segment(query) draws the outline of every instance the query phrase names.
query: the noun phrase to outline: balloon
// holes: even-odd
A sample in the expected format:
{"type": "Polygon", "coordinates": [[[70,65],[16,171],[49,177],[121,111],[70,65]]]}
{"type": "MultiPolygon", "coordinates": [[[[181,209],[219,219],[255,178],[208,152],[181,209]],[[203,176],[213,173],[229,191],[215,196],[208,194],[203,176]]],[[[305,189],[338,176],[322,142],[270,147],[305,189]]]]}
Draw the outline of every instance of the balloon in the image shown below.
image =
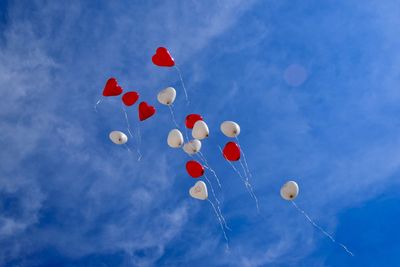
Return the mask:
{"type": "Polygon", "coordinates": [[[198,120],[194,125],[192,130],[192,134],[193,138],[201,140],[204,139],[209,136],[209,129],[207,125],[204,121],[200,120],[198,120]]]}
{"type": "Polygon", "coordinates": [[[198,181],[194,186],[190,188],[189,192],[190,196],[196,199],[202,200],[206,200],[208,197],[208,193],[206,184],[202,181],[198,181]]]}
{"type": "Polygon", "coordinates": [[[195,139],[194,139],[190,141],[189,142],[184,144],[183,149],[187,154],[192,155],[200,151],[201,147],[201,142],[199,140],[195,139]]]}
{"type": "Polygon", "coordinates": [[[118,84],[116,79],[115,78],[112,78],[108,79],[105,86],[103,90],[103,96],[116,96],[120,95],[123,91],[121,87],[118,84]]]}
{"type": "Polygon", "coordinates": [[[203,120],[202,116],[198,114],[189,114],[186,118],[185,123],[186,127],[190,129],[192,129],[193,128],[195,123],[199,120],[203,120]]]}
{"type": "Polygon", "coordinates": [[[134,105],[139,98],[139,94],[137,92],[133,91],[129,92],[128,92],[123,95],[122,98],[123,103],[127,106],[131,106],[134,105]]]}
{"type": "Polygon", "coordinates": [[[296,182],[294,181],[288,181],[281,187],[280,192],[282,198],[289,201],[289,200],[293,200],[297,197],[299,192],[299,188],[296,182]]]}
{"type": "Polygon", "coordinates": [[[125,144],[128,140],[128,138],[123,132],[119,131],[112,131],[109,135],[109,137],[114,144],[120,145],[125,144]]]}
{"type": "Polygon", "coordinates": [[[240,159],[240,147],[234,142],[228,142],[225,146],[223,150],[223,155],[227,160],[232,161],[236,161],[240,159]]]}
{"type": "Polygon", "coordinates": [[[198,162],[194,160],[191,160],[186,163],[186,169],[189,175],[194,178],[197,178],[203,175],[204,173],[204,167],[198,162]]]}
{"type": "Polygon", "coordinates": [[[156,65],[162,67],[171,67],[175,65],[174,60],[167,49],[163,47],[158,47],[160,48],[157,48],[156,52],[153,56],[152,58],[152,62],[156,65]]]}
{"type": "Polygon", "coordinates": [[[168,87],[158,93],[157,98],[160,103],[164,105],[171,105],[175,101],[176,95],[176,90],[172,87],[168,87]]]}
{"type": "Polygon", "coordinates": [[[139,105],[139,117],[140,121],[143,121],[147,119],[155,114],[156,110],[154,107],[149,105],[145,102],[141,102],[139,105]]]}
{"type": "Polygon", "coordinates": [[[167,138],[167,142],[170,147],[174,148],[178,148],[182,146],[184,142],[183,136],[181,132],[177,129],[174,129],[170,131],[167,138]]]}
{"type": "Polygon", "coordinates": [[[225,121],[221,124],[220,128],[224,135],[231,138],[236,137],[240,134],[240,126],[236,123],[232,121],[225,121]]]}

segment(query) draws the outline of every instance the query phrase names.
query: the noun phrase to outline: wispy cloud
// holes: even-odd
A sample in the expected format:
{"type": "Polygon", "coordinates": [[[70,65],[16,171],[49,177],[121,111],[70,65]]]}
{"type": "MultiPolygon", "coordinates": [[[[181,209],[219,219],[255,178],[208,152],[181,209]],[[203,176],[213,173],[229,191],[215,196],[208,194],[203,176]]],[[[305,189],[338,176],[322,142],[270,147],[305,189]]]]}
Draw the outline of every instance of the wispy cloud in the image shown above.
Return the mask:
{"type": "MultiPolygon", "coordinates": [[[[233,2],[226,6],[221,3],[213,8],[187,3],[181,9],[177,4],[167,3],[157,7],[143,7],[149,10],[148,14],[144,14],[134,6],[118,4],[105,4],[105,14],[97,13],[84,4],[67,5],[37,1],[26,3],[14,3],[9,6],[5,41],[1,46],[0,84],[2,88],[1,122],[2,166],[0,190],[3,204],[0,220],[0,230],[2,249],[0,259],[3,264],[12,260],[18,260],[26,265],[38,264],[37,259],[30,260],[29,256],[51,246],[65,257],[78,258],[95,253],[123,251],[129,256],[128,265],[151,266],[164,254],[165,246],[181,232],[188,219],[188,205],[180,196],[188,194],[185,190],[176,194],[175,175],[168,166],[165,149],[160,150],[158,142],[146,137],[149,128],[142,129],[144,158],[140,163],[136,162],[135,155],[107,143],[109,125],[99,125],[99,117],[105,117],[104,112],[98,116],[92,109],[95,95],[99,93],[106,78],[111,75],[119,76],[124,86],[129,87],[128,71],[129,66],[137,67],[129,57],[138,58],[131,46],[135,46],[136,52],[146,50],[147,54],[139,56],[140,61],[148,60],[153,49],[162,44],[168,44],[182,62],[193,53],[204,47],[214,37],[221,33],[236,21],[241,11],[250,5],[239,2],[233,2]],[[192,9],[196,14],[181,16],[182,9],[192,9]],[[190,21],[205,14],[206,9],[208,13],[199,24],[190,21]],[[189,25],[175,32],[176,26],[185,21],[189,25]],[[24,12],[27,4],[33,9],[32,13],[24,12]],[[192,32],[192,38],[181,41],[192,32]],[[146,21],[138,29],[138,23],[142,20],[146,21]]],[[[106,110],[111,118],[121,116],[118,105],[114,104],[115,111],[106,110]]],[[[147,81],[152,87],[158,82],[153,78],[144,78],[137,84],[142,85],[147,81]]],[[[146,77],[147,68],[139,72],[142,77],[146,77]]]]}
{"type": "MultiPolygon", "coordinates": [[[[397,36],[393,26],[399,22],[395,14],[396,6],[370,4],[309,12],[309,6],[249,1],[228,1],[144,3],[118,2],[96,3],[61,3],[40,1],[10,2],[0,50],[0,85],[2,93],[0,111],[0,167],[0,260],[3,265],[12,260],[26,266],[53,262],[52,255],[39,259],[34,256],[51,248],[64,259],[74,261],[91,255],[121,252],[125,255],[123,266],[152,266],[203,265],[205,259],[209,266],[293,266],[306,259],[315,266],[324,266],[326,255],[313,257],[322,237],[291,206],[279,199],[279,187],[286,179],[298,179],[301,189],[299,204],[332,233],[340,224],[340,212],[364,202],[398,182],[390,180],[399,168],[396,109],[398,75],[397,36]],[[157,90],[173,84],[181,93],[178,77],[174,70],[155,68],[149,59],[158,45],[168,46],[182,70],[193,102],[189,111],[178,96],[176,111],[180,121],[186,112],[201,112],[209,123],[212,136],[204,144],[204,152],[222,178],[223,190],[217,193],[224,199],[222,208],[233,230],[229,232],[231,252],[226,252],[216,220],[208,204],[188,200],[187,191],[192,181],[186,179],[182,151],[168,150],[164,138],[172,125],[167,109],[157,106],[159,112],[152,120],[141,124],[143,160],[137,163],[135,154],[113,145],[107,140],[108,132],[117,128],[124,131],[125,123],[119,100],[105,100],[96,114],[92,108],[107,78],[115,75],[126,90],[139,90],[142,98],[154,104],[157,90]],[[227,141],[217,134],[220,121],[227,119],[237,120],[242,126],[241,142],[254,174],[253,180],[266,221],[257,216],[252,202],[240,181],[223,161],[215,146],[227,141]],[[293,63],[302,64],[308,73],[307,79],[300,87],[288,86],[283,77],[284,70],[293,63]],[[361,34],[343,25],[354,16],[354,28],[372,34],[365,44],[361,34]],[[357,50],[349,46],[347,38],[359,45],[357,50]],[[374,18],[365,22],[363,14],[374,18]],[[298,17],[303,11],[310,15],[298,17]]],[[[133,126],[137,128],[135,108],[127,110],[133,126]]]]}

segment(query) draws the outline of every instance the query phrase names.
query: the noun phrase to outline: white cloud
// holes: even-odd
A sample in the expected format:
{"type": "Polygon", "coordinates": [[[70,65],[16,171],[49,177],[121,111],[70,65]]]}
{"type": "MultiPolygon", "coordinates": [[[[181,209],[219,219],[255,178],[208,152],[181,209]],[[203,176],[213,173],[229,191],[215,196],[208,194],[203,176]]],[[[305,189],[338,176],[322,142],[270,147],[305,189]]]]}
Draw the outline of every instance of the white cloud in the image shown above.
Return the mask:
{"type": "MultiPolygon", "coordinates": [[[[104,104],[100,114],[94,114],[92,107],[108,75],[116,75],[124,86],[138,88],[145,98],[154,97],[156,89],[167,82],[176,82],[168,70],[154,69],[148,59],[159,44],[168,46],[179,64],[188,66],[184,71],[193,76],[192,83],[210,79],[196,60],[209,44],[233,27],[240,17],[253,6],[254,1],[185,2],[181,4],[165,2],[156,7],[144,5],[145,14],[130,3],[108,2],[106,15],[80,4],[43,3],[38,1],[32,19],[24,13],[22,4],[15,3],[11,8],[5,42],[0,49],[0,82],[2,97],[0,130],[1,157],[0,192],[17,197],[19,206],[15,214],[3,212],[0,218],[1,245],[7,249],[0,251],[0,259],[3,263],[49,246],[56,248],[61,254],[76,258],[99,252],[125,251],[129,256],[128,262],[138,266],[151,266],[164,255],[166,247],[185,231],[189,232],[186,225],[201,208],[181,199],[183,192],[176,192],[179,171],[171,170],[178,160],[171,160],[166,146],[160,150],[157,146],[161,137],[145,136],[155,130],[147,124],[142,127],[144,158],[139,164],[133,155],[106,142],[106,132],[117,124],[124,123],[120,110],[112,111],[115,103],[104,104]],[[37,224],[40,220],[52,222],[46,227],[37,224]]],[[[303,112],[304,105],[310,100],[300,92],[286,92],[279,85],[283,69],[275,64],[251,59],[242,67],[246,88],[234,79],[226,83],[227,92],[215,90],[215,99],[210,99],[210,107],[218,100],[220,105],[213,112],[221,113],[226,109],[238,113],[241,109],[231,103],[245,89],[247,102],[257,97],[259,106],[248,109],[251,114],[272,113],[270,124],[256,125],[259,129],[249,131],[242,140],[252,167],[256,168],[254,182],[262,197],[262,207],[266,214],[278,214],[265,223],[265,229],[241,229],[240,234],[249,232],[247,240],[232,239],[232,254],[225,254],[218,238],[220,233],[214,216],[203,220],[215,223],[215,230],[200,226],[187,235],[202,242],[188,249],[184,260],[201,259],[213,251],[221,264],[233,266],[262,266],[266,264],[296,263],[312,252],[321,236],[294,210],[279,202],[277,193],[280,185],[288,176],[298,175],[301,180],[301,205],[330,232],[334,232],[337,222],[336,215],[345,208],[366,201],[390,185],[389,178],[399,166],[397,137],[383,138],[344,155],[334,155],[335,161],[327,165],[326,161],[332,161],[332,155],[324,151],[314,134],[315,126],[303,112]],[[277,85],[268,87],[258,81],[271,80],[277,85]],[[314,179],[328,168],[330,175],[314,179]],[[250,243],[254,240],[264,243],[258,247],[250,243]],[[252,140],[263,140],[253,146],[252,140]]],[[[217,53],[234,54],[260,44],[272,29],[257,20],[257,34],[222,47],[217,53]]],[[[237,204],[238,208],[226,215],[233,220],[250,214],[254,203],[236,204],[246,197],[238,186],[229,188],[227,205],[237,204]]],[[[383,102],[377,103],[366,95],[360,102],[361,110],[376,112],[378,121],[385,116],[378,111],[386,104],[397,98],[397,90],[384,90],[387,95],[383,102]]],[[[390,42],[396,37],[391,27],[385,27],[384,10],[378,14],[390,42]]],[[[391,78],[382,81],[385,88],[395,88],[391,78]]],[[[374,80],[382,79],[383,74],[377,70],[374,80]]],[[[382,100],[379,93],[372,92],[378,101],[382,100]]],[[[217,125],[218,119],[209,118],[213,125],[217,125]]],[[[346,131],[334,138],[345,138],[346,131]]],[[[341,116],[346,119],[348,110],[344,110],[341,116]]],[[[154,126],[158,133],[162,126],[154,126]]],[[[398,57],[391,64],[398,64],[398,57]]],[[[376,67],[383,63],[377,60],[376,67]]]]}
{"type": "MultiPolygon", "coordinates": [[[[188,203],[182,202],[181,195],[174,192],[175,175],[169,170],[166,153],[151,147],[156,141],[143,138],[147,154],[140,163],[135,162],[135,157],[124,150],[109,145],[104,147],[103,128],[111,119],[103,121],[104,125],[99,125],[99,116],[93,112],[92,102],[102,85],[105,73],[115,70],[115,74],[125,78],[131,74],[126,70],[131,62],[125,60],[127,54],[121,51],[128,46],[138,46],[141,50],[141,41],[149,52],[162,40],[167,42],[183,61],[208,43],[213,38],[231,26],[249,5],[238,1],[218,5],[213,8],[202,6],[194,15],[200,20],[193,21],[194,16],[187,11],[183,17],[180,9],[171,9],[166,3],[154,9],[147,15],[135,10],[127,13],[120,13],[112,8],[122,8],[118,4],[109,6],[113,18],[93,13],[82,5],[68,5],[35,1],[32,14],[25,13],[23,4],[13,3],[10,7],[5,42],[0,49],[0,84],[3,92],[0,113],[3,119],[0,125],[3,150],[1,156],[2,167],[0,191],[13,194],[22,203],[11,215],[2,214],[0,218],[0,233],[3,237],[0,258],[2,263],[28,255],[49,246],[53,247],[63,255],[75,258],[95,253],[122,250],[131,255],[131,261],[138,266],[149,266],[162,256],[166,245],[181,232],[188,218],[188,203]],[[129,35],[139,22],[136,15],[148,22],[144,41],[129,35]],[[174,30],[182,21],[184,26],[176,37],[174,30]],[[109,39],[96,43],[109,31],[109,39]],[[165,9],[169,9],[170,15],[164,16],[165,9]],[[193,32],[192,39],[183,38],[193,32]],[[85,34],[91,35],[85,43],[85,34]]],[[[157,79],[151,77],[142,79],[141,83],[148,82],[154,86],[157,79]]],[[[119,111],[108,115],[112,118],[120,115],[119,111]]],[[[150,130],[144,126],[143,135],[150,130]]],[[[141,77],[147,72],[143,69],[141,77]]]]}

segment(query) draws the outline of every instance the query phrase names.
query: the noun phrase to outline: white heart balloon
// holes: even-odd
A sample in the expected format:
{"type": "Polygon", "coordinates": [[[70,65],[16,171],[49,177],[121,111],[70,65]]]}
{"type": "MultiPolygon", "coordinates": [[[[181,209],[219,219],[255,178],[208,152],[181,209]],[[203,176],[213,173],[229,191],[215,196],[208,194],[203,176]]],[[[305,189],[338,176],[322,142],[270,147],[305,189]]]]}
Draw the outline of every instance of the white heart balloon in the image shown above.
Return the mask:
{"type": "Polygon", "coordinates": [[[194,125],[192,130],[192,134],[193,138],[201,140],[207,138],[209,135],[209,129],[206,123],[202,120],[198,120],[194,125]]]}
{"type": "Polygon", "coordinates": [[[172,87],[168,87],[158,93],[157,98],[160,103],[164,105],[171,105],[175,101],[176,95],[176,90],[172,87]]]}
{"type": "Polygon", "coordinates": [[[167,138],[167,142],[170,147],[174,148],[178,148],[182,146],[184,142],[183,136],[181,132],[177,129],[174,129],[170,131],[167,138]]]}
{"type": "Polygon", "coordinates": [[[189,192],[190,196],[196,199],[205,200],[208,198],[208,193],[206,184],[202,181],[198,181],[194,186],[190,188],[189,192]]]}
{"type": "Polygon", "coordinates": [[[119,131],[112,131],[109,135],[110,140],[114,143],[120,145],[124,144],[128,141],[128,137],[123,132],[119,131]]]}
{"type": "Polygon", "coordinates": [[[187,154],[192,155],[200,151],[201,147],[201,142],[199,140],[195,139],[194,139],[190,141],[189,142],[184,144],[183,149],[187,154]]]}
{"type": "Polygon", "coordinates": [[[225,121],[221,124],[220,128],[223,133],[225,136],[233,138],[238,136],[240,133],[240,127],[236,122],[230,121],[225,121]]]}
{"type": "Polygon", "coordinates": [[[293,200],[298,196],[299,190],[298,184],[294,181],[287,181],[281,188],[280,193],[282,198],[289,201],[292,200],[293,200]]]}

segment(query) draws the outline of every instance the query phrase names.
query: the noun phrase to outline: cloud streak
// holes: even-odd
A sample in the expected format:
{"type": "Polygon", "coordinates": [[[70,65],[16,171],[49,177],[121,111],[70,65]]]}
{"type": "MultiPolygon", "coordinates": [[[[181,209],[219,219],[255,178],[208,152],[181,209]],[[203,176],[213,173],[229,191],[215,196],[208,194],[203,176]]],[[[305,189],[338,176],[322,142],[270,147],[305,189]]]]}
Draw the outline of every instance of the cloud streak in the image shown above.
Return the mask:
{"type": "MultiPolygon", "coordinates": [[[[279,199],[279,186],[289,179],[298,179],[301,189],[299,204],[331,234],[341,229],[341,213],[362,204],[398,183],[391,180],[399,168],[396,112],[398,75],[397,36],[392,27],[399,21],[395,15],[396,7],[369,3],[360,7],[351,1],[328,10],[315,8],[313,4],[266,3],[251,1],[166,2],[156,5],[152,2],[139,4],[126,1],[101,3],[84,2],[62,3],[39,1],[23,1],[9,3],[0,50],[0,84],[2,93],[0,112],[0,201],[0,263],[30,266],[64,263],[80,266],[97,255],[101,264],[116,266],[199,266],[205,262],[210,266],[292,266],[304,262],[312,266],[324,266],[329,253],[343,253],[333,248],[327,252],[320,249],[323,238],[289,205],[279,199]],[[167,109],[158,105],[157,116],[141,124],[143,160],[137,163],[135,154],[111,144],[107,138],[109,131],[126,127],[119,99],[104,99],[97,114],[92,109],[108,76],[116,76],[125,90],[138,90],[142,98],[156,105],[155,96],[158,90],[171,85],[177,87],[178,97],[175,111],[180,123],[187,112],[201,112],[211,127],[210,139],[203,144],[204,154],[222,179],[223,191],[219,192],[225,217],[233,230],[229,233],[231,252],[224,251],[223,239],[210,206],[188,199],[187,190],[192,184],[184,172],[185,155],[180,151],[167,149],[165,138],[173,124],[167,109]],[[254,183],[265,219],[259,217],[241,182],[222,159],[216,146],[228,141],[218,134],[219,123],[227,119],[237,120],[242,126],[241,142],[254,175],[254,183]],[[158,45],[168,46],[182,70],[192,104],[189,111],[184,104],[178,76],[173,70],[154,68],[149,59],[158,45]],[[307,80],[297,87],[289,87],[284,80],[284,70],[292,64],[301,64],[307,72],[307,80]],[[98,255],[113,255],[121,262],[112,264],[98,255]],[[376,47],[385,53],[376,55],[376,47]]],[[[138,127],[136,109],[127,110],[134,129],[138,127]]]]}

